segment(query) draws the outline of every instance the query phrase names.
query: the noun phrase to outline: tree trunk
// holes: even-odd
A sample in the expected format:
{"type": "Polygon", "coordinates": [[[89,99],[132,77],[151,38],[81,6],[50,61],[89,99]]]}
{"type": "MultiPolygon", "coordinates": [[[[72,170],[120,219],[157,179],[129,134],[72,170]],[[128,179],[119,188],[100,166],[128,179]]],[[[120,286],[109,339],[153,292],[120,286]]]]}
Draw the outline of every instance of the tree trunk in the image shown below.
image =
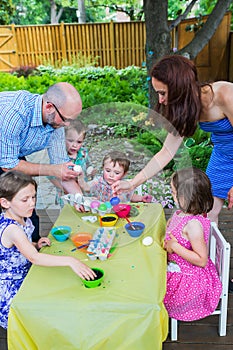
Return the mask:
{"type": "Polygon", "coordinates": [[[79,13],[78,22],[81,23],[86,23],[86,15],[85,4],[84,0],[78,0],[78,9],[79,13]]]}
{"type": "Polygon", "coordinates": [[[155,0],[144,0],[144,10],[146,26],[146,62],[148,75],[149,95],[149,108],[153,109],[157,100],[157,97],[151,84],[150,75],[150,71],[153,65],[162,57],[170,53],[171,47],[171,38],[167,18],[167,11],[168,5],[167,1],[155,0]]]}
{"type": "Polygon", "coordinates": [[[54,0],[50,0],[51,12],[50,16],[50,20],[51,24],[53,24],[57,23],[56,20],[56,12],[57,8],[56,4],[54,0]]]}
{"type": "Polygon", "coordinates": [[[63,12],[63,8],[61,7],[58,12],[57,14],[57,6],[55,2],[55,0],[50,0],[51,10],[51,24],[55,24],[59,23],[59,21],[63,12]]]}
{"type": "MultiPolygon", "coordinates": [[[[167,17],[168,1],[162,0],[145,0],[143,5],[146,25],[146,62],[148,75],[149,95],[149,108],[154,109],[157,98],[151,84],[150,75],[151,67],[162,57],[171,53],[171,39],[167,17]]],[[[176,52],[193,60],[209,41],[215,32],[232,1],[233,0],[218,0],[212,12],[208,17],[208,19],[201,29],[195,34],[194,38],[190,43],[180,50],[176,52]]],[[[188,5],[190,9],[196,1],[194,0],[188,5]]]]}

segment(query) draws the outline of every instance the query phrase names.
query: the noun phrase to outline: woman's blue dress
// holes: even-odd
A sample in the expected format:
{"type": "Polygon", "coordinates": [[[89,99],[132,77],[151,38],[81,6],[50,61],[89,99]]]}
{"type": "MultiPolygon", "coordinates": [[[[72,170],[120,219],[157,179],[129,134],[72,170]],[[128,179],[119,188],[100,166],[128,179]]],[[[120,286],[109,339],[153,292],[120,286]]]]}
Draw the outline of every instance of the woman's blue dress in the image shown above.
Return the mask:
{"type": "Polygon", "coordinates": [[[4,212],[0,216],[0,326],[6,329],[8,321],[8,315],[11,303],[13,298],[18,291],[20,287],[30,268],[31,264],[20,252],[15,246],[10,247],[12,248],[7,248],[2,245],[2,234],[6,227],[12,224],[14,224],[22,228],[25,234],[30,241],[34,227],[30,219],[26,219],[26,225],[24,226],[21,225],[14,220],[10,219],[4,217],[4,212]]]}
{"type": "Polygon", "coordinates": [[[228,192],[233,185],[233,127],[230,122],[228,118],[224,118],[217,121],[211,122],[200,122],[199,125],[201,129],[207,132],[211,132],[211,140],[214,146],[206,172],[211,182],[213,195],[219,198],[226,199],[228,192]]]}

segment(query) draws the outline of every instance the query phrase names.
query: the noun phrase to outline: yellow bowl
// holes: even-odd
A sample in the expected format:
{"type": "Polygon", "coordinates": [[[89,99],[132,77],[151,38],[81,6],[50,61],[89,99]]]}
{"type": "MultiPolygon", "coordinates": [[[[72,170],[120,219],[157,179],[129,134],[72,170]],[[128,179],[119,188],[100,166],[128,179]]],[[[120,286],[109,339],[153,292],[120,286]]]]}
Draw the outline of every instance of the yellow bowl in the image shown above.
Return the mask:
{"type": "Polygon", "coordinates": [[[116,214],[108,213],[110,214],[106,214],[103,216],[99,216],[99,220],[100,226],[110,227],[115,225],[118,219],[118,216],[116,214]]]}

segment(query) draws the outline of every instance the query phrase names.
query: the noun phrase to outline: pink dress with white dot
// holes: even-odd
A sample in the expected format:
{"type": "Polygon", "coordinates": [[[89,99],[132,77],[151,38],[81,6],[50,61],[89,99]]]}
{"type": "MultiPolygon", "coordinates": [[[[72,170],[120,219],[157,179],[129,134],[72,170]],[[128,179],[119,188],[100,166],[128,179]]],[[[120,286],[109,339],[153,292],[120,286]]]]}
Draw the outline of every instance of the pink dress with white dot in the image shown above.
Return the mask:
{"type": "MultiPolygon", "coordinates": [[[[216,309],[221,295],[222,287],[215,266],[209,257],[205,267],[200,267],[192,264],[175,253],[168,254],[167,285],[167,291],[164,299],[164,303],[170,317],[183,321],[191,321],[200,319],[208,316],[216,309]]],[[[182,216],[180,211],[174,212],[174,214],[167,228],[166,239],[171,231],[178,242],[187,249],[192,250],[190,242],[181,235],[187,222],[194,219],[199,221],[203,228],[205,242],[208,244],[210,229],[210,223],[209,219],[201,215],[190,215],[182,216]]]]}

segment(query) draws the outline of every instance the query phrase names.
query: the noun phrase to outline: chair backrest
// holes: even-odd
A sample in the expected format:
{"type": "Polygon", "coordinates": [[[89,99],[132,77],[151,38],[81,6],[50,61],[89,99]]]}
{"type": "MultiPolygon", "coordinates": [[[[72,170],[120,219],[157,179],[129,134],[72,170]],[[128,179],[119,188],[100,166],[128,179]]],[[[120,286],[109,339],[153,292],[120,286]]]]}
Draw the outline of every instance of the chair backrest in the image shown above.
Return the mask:
{"type": "Polygon", "coordinates": [[[215,265],[216,268],[220,279],[222,283],[222,286],[223,290],[222,294],[228,293],[229,276],[230,260],[230,244],[226,240],[218,228],[216,224],[217,223],[212,222],[211,224],[211,228],[209,240],[209,255],[211,259],[215,265]]]}

